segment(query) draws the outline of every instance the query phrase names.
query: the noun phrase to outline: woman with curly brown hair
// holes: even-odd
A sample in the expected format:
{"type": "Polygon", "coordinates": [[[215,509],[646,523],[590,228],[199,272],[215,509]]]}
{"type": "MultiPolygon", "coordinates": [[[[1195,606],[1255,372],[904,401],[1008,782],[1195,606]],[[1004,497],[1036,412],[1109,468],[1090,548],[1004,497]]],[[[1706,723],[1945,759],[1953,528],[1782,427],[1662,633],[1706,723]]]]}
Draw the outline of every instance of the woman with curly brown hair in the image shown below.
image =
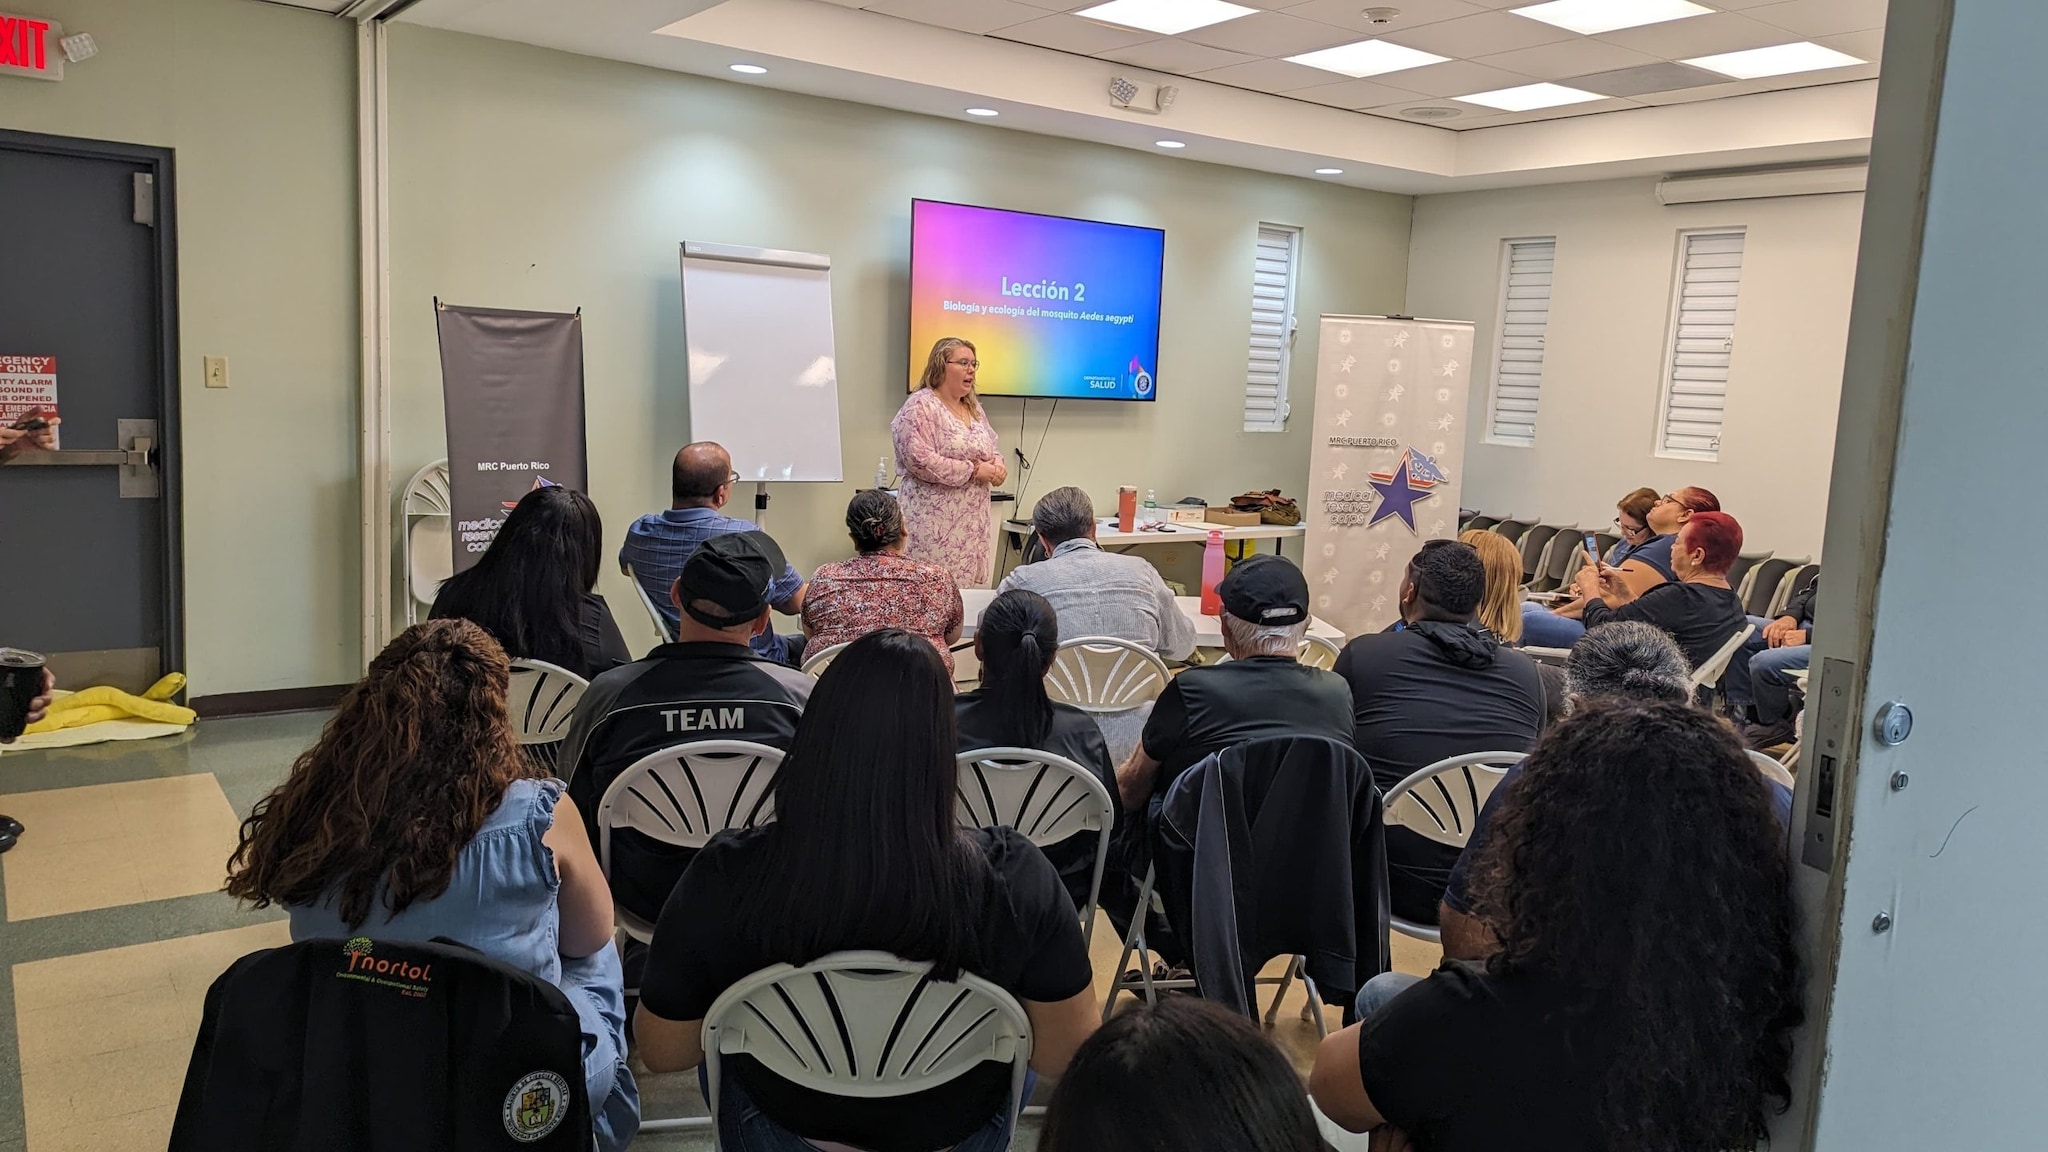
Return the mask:
{"type": "Polygon", "coordinates": [[[413,626],[391,642],[347,695],[313,747],[299,757],[286,780],[258,803],[242,825],[239,846],[229,863],[226,892],[259,908],[277,904],[288,910],[294,940],[362,935],[393,941],[452,939],[561,987],[579,1014],[586,1034],[585,1071],[598,1142],[608,1152],[628,1144],[638,1128],[638,1089],[625,1063],[623,979],[612,937],[612,902],[580,818],[558,779],[536,779],[521,756],[506,705],[509,664],[502,647],[474,622],[445,618],[413,626]]]}
{"type": "Polygon", "coordinates": [[[1431,976],[1322,1044],[1311,1080],[1312,1094],[1328,1116],[1355,1132],[1389,1127],[1421,1152],[1477,1152],[1510,1147],[1598,1152],[1704,1152],[1753,1147],[1764,1134],[1766,1108],[1789,1092],[1790,1033],[1802,1016],[1788,861],[1765,784],[1724,724],[1680,702],[1614,702],[1597,705],[1564,721],[1530,753],[1521,782],[1493,816],[1492,839],[1474,868],[1475,911],[1499,936],[1502,948],[1485,962],[1447,961],[1431,976]]]}

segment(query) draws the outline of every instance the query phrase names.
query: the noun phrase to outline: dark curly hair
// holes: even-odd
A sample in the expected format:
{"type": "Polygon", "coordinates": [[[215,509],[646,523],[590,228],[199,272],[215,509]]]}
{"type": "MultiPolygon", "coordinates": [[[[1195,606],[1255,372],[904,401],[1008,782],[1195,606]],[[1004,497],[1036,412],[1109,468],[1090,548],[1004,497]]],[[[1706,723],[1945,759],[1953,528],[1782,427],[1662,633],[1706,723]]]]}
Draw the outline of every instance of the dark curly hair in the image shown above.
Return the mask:
{"type": "Polygon", "coordinates": [[[890,547],[904,537],[905,529],[899,503],[893,495],[880,489],[860,490],[850,501],[845,516],[845,522],[856,551],[864,555],[890,547]]]}
{"type": "Polygon", "coordinates": [[[507,709],[508,659],[499,644],[479,626],[466,620],[444,618],[408,627],[375,658],[364,678],[349,690],[313,747],[301,754],[284,782],[258,802],[240,829],[240,844],[229,862],[226,893],[255,905],[316,905],[331,898],[340,918],[352,931],[366,922],[379,899],[392,916],[447,890],[460,852],[500,802],[510,781],[535,774],[521,755],[507,709]]]}
{"type": "Polygon", "coordinates": [[[1786,1106],[1792,1029],[1802,1020],[1801,983],[1785,836],[1771,808],[1767,786],[1734,736],[1711,716],[1681,703],[1604,700],[1562,722],[1530,753],[1517,786],[1503,797],[1475,871],[1475,909],[1504,943],[1488,963],[1492,976],[1533,975],[1562,987],[1572,1045],[1591,1062],[1578,1079],[1593,1086],[1597,1124],[1608,1148],[1633,1152],[1704,1152],[1754,1146],[1764,1134],[1766,1105],[1786,1106]]]}

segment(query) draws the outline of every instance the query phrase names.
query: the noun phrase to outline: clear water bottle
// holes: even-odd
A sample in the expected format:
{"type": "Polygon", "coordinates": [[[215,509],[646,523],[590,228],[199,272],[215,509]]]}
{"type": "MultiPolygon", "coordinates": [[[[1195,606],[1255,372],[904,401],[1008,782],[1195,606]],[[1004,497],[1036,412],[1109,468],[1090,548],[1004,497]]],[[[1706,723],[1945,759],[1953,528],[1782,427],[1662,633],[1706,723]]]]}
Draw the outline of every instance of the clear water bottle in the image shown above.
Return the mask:
{"type": "Polygon", "coordinates": [[[874,488],[879,489],[886,489],[888,484],[887,457],[879,457],[874,480],[874,488]]]}
{"type": "Polygon", "coordinates": [[[1225,563],[1223,536],[1220,530],[1210,529],[1206,543],[1202,565],[1200,608],[1202,614],[1210,616],[1221,616],[1222,606],[1217,589],[1224,575],[1225,563]]]}

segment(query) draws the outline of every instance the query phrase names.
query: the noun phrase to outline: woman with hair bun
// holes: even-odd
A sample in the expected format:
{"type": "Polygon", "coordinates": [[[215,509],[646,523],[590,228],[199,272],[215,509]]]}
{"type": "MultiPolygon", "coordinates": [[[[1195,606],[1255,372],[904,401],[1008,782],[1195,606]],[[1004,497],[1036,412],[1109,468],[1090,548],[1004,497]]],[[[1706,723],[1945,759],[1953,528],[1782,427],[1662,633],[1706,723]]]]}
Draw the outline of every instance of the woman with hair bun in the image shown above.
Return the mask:
{"type": "MultiPolygon", "coordinates": [[[[1042,682],[1057,653],[1059,629],[1057,615],[1050,603],[1034,591],[1016,589],[999,594],[981,614],[973,647],[981,669],[981,687],[955,697],[960,751],[1016,746],[1053,753],[1093,771],[1113,800],[1117,795],[1114,767],[1099,725],[1089,714],[1069,704],[1051,700],[1042,682]]],[[[1096,834],[1084,832],[1045,849],[1078,907],[1087,904],[1096,848],[1096,834]]],[[[1117,822],[1122,820],[1122,805],[1112,804],[1117,822]]]]}
{"type": "Polygon", "coordinates": [[[808,586],[801,617],[808,640],[805,651],[814,653],[882,629],[895,628],[926,638],[936,647],[950,674],[954,665],[950,646],[960,639],[965,609],[953,578],[944,568],[907,557],[905,521],[897,499],[884,490],[871,489],[858,492],[849,503],[845,522],[858,556],[818,567],[808,586]]]}

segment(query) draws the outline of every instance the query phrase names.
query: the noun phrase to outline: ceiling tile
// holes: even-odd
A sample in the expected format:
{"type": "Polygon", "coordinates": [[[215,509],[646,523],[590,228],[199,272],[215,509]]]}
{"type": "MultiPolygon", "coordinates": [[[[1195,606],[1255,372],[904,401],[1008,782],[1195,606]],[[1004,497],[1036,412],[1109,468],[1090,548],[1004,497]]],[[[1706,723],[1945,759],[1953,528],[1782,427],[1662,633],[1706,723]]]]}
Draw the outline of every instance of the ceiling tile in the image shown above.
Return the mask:
{"type": "Polygon", "coordinates": [[[1517,86],[1533,82],[1530,76],[1467,61],[1452,61],[1390,74],[1388,78],[1403,88],[1429,96],[1445,97],[1517,86]]]}
{"type": "MultiPolygon", "coordinates": [[[[1711,0],[1714,7],[1730,11],[1742,11],[1770,4],[1786,2],[1784,0],[1711,0]]],[[[1517,5],[1523,0],[1516,0],[1517,5]]]]}
{"type": "Polygon", "coordinates": [[[1456,129],[1483,124],[1505,114],[1445,100],[1410,101],[1359,110],[1368,114],[1407,122],[1428,124],[1433,126],[1456,129]],[[1406,110],[1419,107],[1450,109],[1458,114],[1441,120],[1406,116],[1406,110]]]}
{"type": "Polygon", "coordinates": [[[1706,15],[1619,30],[1597,36],[1598,41],[1649,54],[1667,61],[1776,45],[1787,42],[1783,29],[1732,12],[1717,12],[1706,15]]]}
{"type": "Polygon", "coordinates": [[[1402,16],[1390,24],[1374,24],[1362,15],[1363,9],[1380,4],[1380,0],[1307,0],[1284,9],[1286,15],[1324,22],[1365,35],[1379,36],[1438,22],[1478,14],[1486,9],[1468,0],[1384,0],[1383,6],[1399,7],[1402,16]]]}
{"type": "Polygon", "coordinates": [[[1577,76],[1563,81],[1565,86],[1610,96],[1635,98],[1648,93],[1660,93],[1725,83],[1725,76],[1707,70],[1673,62],[1660,63],[1615,71],[1577,76]]]}
{"type": "Polygon", "coordinates": [[[1011,0],[874,0],[864,6],[868,11],[978,34],[1034,20],[1044,15],[1044,10],[1011,0]]]}
{"type": "Polygon", "coordinates": [[[1486,56],[1479,63],[1543,80],[1555,80],[1572,76],[1622,69],[1656,62],[1662,58],[1584,37],[1578,37],[1568,41],[1486,56]]]}
{"type": "Polygon", "coordinates": [[[1146,42],[1157,38],[1152,33],[1121,28],[1065,14],[1053,14],[1001,29],[992,36],[1066,52],[1093,55],[1146,42]]]}
{"type": "Polygon", "coordinates": [[[1400,101],[1414,101],[1418,95],[1412,91],[1396,88],[1368,80],[1357,79],[1299,89],[1287,93],[1287,97],[1348,109],[1358,109],[1400,101]]]}
{"type": "Polygon", "coordinates": [[[1195,74],[1195,78],[1269,93],[1285,93],[1297,89],[1331,84],[1330,72],[1278,59],[1253,61],[1195,74]]]}
{"type": "Polygon", "coordinates": [[[1255,60],[1255,56],[1228,51],[1173,38],[1161,38],[1128,47],[1095,54],[1101,58],[1155,71],[1184,76],[1255,60]]]}
{"type": "Polygon", "coordinates": [[[1878,73],[1877,64],[1866,64],[1825,71],[1739,81],[1665,93],[1646,94],[1634,98],[1641,103],[1659,105],[1696,102],[1706,100],[1874,79],[1878,73]]]}
{"type": "Polygon", "coordinates": [[[1356,37],[1345,29],[1268,10],[1182,33],[1180,39],[1260,57],[1284,57],[1350,42],[1356,37]]]}
{"type": "Polygon", "coordinates": [[[1823,46],[1843,52],[1873,64],[1880,63],[1884,38],[1883,29],[1873,29],[1820,38],[1815,41],[1823,46]]]}
{"type": "Polygon", "coordinates": [[[1750,9],[1744,13],[1748,17],[1781,27],[1807,38],[1832,35],[1884,27],[1887,0],[1787,0],[1750,9]]]}
{"type": "Polygon", "coordinates": [[[1500,11],[1482,13],[1387,34],[1384,38],[1394,43],[1456,59],[1467,59],[1575,38],[1576,33],[1500,11]]]}

